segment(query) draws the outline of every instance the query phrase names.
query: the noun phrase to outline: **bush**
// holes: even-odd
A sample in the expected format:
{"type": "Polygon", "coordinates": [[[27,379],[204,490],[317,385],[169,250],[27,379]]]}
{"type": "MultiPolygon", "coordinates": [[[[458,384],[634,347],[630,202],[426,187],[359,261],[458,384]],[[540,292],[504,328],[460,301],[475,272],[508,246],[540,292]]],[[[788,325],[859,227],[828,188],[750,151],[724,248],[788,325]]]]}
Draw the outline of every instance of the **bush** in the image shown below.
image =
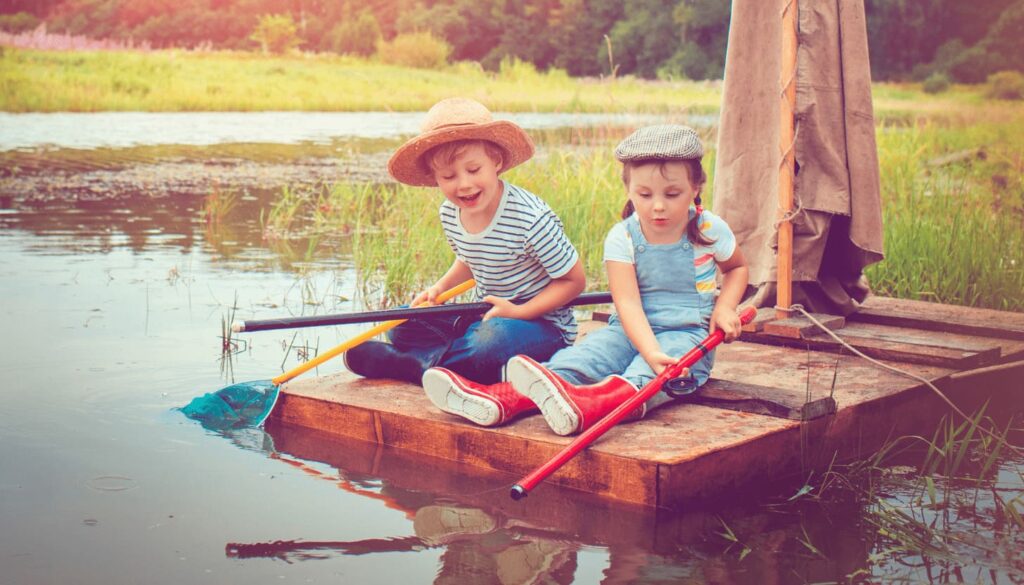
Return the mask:
{"type": "Polygon", "coordinates": [[[418,33],[401,34],[395,37],[391,42],[381,41],[377,43],[377,55],[385,63],[410,67],[430,69],[438,69],[445,66],[452,49],[448,43],[428,32],[416,32],[418,33]]]}
{"type": "Polygon", "coordinates": [[[965,51],[950,62],[948,72],[952,79],[958,82],[975,84],[984,82],[987,76],[996,70],[994,62],[997,56],[987,53],[982,47],[975,46],[965,51]]]}
{"type": "Polygon", "coordinates": [[[336,53],[364,56],[372,55],[381,37],[381,31],[378,21],[369,9],[364,9],[354,18],[346,18],[336,25],[327,35],[326,48],[336,53]]]}
{"type": "Polygon", "coordinates": [[[922,88],[925,93],[932,94],[937,94],[946,91],[950,85],[950,80],[944,73],[933,73],[922,83],[922,88]]]}
{"type": "Polygon", "coordinates": [[[986,93],[987,97],[998,99],[1017,100],[1024,99],[1024,75],[1017,71],[1002,71],[989,76],[988,81],[989,87],[986,93]]]}
{"type": "Polygon", "coordinates": [[[258,22],[249,39],[260,43],[264,53],[283,54],[298,46],[300,41],[297,35],[297,28],[291,14],[268,14],[260,17],[258,22]]]}
{"type": "Polygon", "coordinates": [[[14,14],[0,14],[0,30],[16,34],[33,30],[40,24],[40,20],[36,17],[26,12],[19,12],[14,14]]]}

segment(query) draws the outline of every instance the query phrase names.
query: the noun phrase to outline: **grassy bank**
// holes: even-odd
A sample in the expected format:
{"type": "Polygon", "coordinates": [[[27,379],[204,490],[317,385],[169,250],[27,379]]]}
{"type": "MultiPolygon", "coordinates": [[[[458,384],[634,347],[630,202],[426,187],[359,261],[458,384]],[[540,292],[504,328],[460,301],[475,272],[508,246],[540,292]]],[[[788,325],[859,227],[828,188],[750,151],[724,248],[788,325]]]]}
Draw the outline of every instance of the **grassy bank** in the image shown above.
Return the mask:
{"type": "MultiPolygon", "coordinates": [[[[886,259],[866,270],[874,291],[885,295],[1024,312],[1024,109],[976,108],[952,118],[880,126],[878,133],[886,259]],[[935,160],[952,153],[970,153],[954,162],[936,165],[935,160]]],[[[265,218],[270,235],[285,237],[299,229],[327,234],[351,234],[355,258],[368,299],[382,299],[383,304],[399,303],[440,275],[452,257],[438,227],[436,212],[442,196],[435,190],[404,187],[347,184],[308,192],[287,191],[265,218]]],[[[601,262],[604,235],[617,219],[624,200],[618,164],[610,155],[620,130],[577,137],[572,144],[546,144],[547,155],[511,171],[506,178],[543,196],[562,218],[569,235],[583,255],[591,290],[605,289],[606,279],[601,262]]],[[[705,159],[709,170],[714,168],[714,151],[705,159]]]]}
{"type": "Polygon", "coordinates": [[[1024,111],[1014,113],[977,107],[958,125],[926,121],[907,127],[881,127],[878,133],[886,259],[866,271],[876,291],[893,296],[1018,311],[1024,311],[1024,122],[1024,111]],[[943,157],[952,154],[967,155],[955,162],[939,163],[943,157]]]}
{"type": "Polygon", "coordinates": [[[477,98],[496,111],[662,112],[713,111],[718,107],[720,91],[716,83],[656,82],[628,79],[608,81],[573,79],[561,72],[539,73],[529,64],[511,63],[497,73],[488,73],[471,63],[460,63],[438,71],[396,67],[362,59],[322,55],[272,57],[249,53],[165,51],[145,52],[50,52],[4,49],[0,54],[0,110],[12,112],[99,111],[423,111],[442,98],[458,95],[477,98]]]}
{"type": "MultiPolygon", "coordinates": [[[[371,60],[325,55],[302,55],[275,57],[243,52],[135,51],[36,51],[0,47],[0,112],[103,111],[423,111],[441,98],[457,95],[475,97],[497,111],[626,112],[680,113],[717,111],[720,103],[720,82],[656,82],[625,78],[612,80],[574,79],[559,71],[539,73],[530,64],[510,63],[497,73],[487,73],[472,63],[457,63],[443,70],[412,69],[385,65],[371,60]]],[[[884,84],[874,86],[876,112],[882,117],[905,117],[915,113],[942,114],[981,102],[977,88],[957,88],[936,97],[922,93],[917,85],[884,84]]]]}

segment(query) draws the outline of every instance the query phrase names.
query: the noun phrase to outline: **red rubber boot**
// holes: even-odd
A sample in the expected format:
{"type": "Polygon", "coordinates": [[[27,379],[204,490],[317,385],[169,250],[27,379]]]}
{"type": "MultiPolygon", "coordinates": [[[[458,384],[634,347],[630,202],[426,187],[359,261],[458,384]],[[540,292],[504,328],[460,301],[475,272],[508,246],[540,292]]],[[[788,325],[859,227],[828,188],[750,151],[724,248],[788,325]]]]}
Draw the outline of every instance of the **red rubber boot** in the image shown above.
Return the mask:
{"type": "Polygon", "coordinates": [[[445,412],[463,417],[481,426],[497,426],[524,414],[537,411],[537,407],[531,400],[519,393],[507,381],[489,385],[475,383],[447,369],[435,367],[427,370],[422,376],[422,385],[428,397],[436,407],[445,412]]]}
{"type": "MultiPolygon", "coordinates": [[[[527,356],[519,355],[511,358],[506,367],[507,378],[518,392],[525,395],[539,407],[547,423],[556,434],[564,436],[581,432],[592,426],[624,402],[639,392],[635,385],[620,376],[610,376],[597,383],[588,385],[573,385],[527,356]]],[[[635,420],[643,417],[646,411],[645,405],[641,405],[622,420],[635,420]]]]}

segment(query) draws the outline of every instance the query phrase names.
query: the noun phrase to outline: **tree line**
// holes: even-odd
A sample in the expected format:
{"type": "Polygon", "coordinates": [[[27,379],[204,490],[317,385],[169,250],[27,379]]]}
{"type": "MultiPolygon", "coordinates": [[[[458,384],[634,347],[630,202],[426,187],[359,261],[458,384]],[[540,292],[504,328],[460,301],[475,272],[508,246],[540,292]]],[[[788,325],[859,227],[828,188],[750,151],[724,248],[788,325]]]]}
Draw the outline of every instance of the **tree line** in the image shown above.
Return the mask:
{"type": "MultiPolygon", "coordinates": [[[[0,0],[0,29],[24,29],[44,23],[51,32],[144,42],[154,47],[202,47],[251,50],[261,38],[253,34],[269,14],[294,37],[288,45],[309,51],[371,55],[379,45],[406,33],[426,33],[448,45],[449,59],[477,61],[486,69],[496,69],[504,59],[514,58],[534,64],[538,69],[559,68],[574,76],[629,75],[646,78],[718,79],[723,73],[731,4],[729,0],[27,0],[25,0],[0,0]]],[[[865,0],[873,78],[877,80],[919,80],[938,74],[960,82],[979,82],[998,70],[1024,71],[1024,0],[865,0]]]]}

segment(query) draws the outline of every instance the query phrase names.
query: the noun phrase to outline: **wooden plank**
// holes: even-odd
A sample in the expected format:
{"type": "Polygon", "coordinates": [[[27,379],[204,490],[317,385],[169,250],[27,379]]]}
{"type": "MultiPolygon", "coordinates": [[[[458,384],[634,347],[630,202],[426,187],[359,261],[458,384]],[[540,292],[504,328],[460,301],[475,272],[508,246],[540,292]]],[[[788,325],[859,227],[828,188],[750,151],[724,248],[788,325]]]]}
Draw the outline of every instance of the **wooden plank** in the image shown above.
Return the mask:
{"type": "Polygon", "coordinates": [[[859,310],[847,317],[847,321],[853,321],[914,328],[1017,340],[1024,340],[1024,313],[990,310],[903,299],[875,296],[871,296],[864,302],[859,310]]]}
{"type": "MultiPolygon", "coordinates": [[[[801,397],[791,393],[780,393],[777,388],[734,381],[721,380],[713,378],[691,395],[680,400],[685,403],[691,403],[705,406],[792,420],[804,420],[805,406],[814,404],[817,415],[828,414],[820,410],[831,397],[819,398],[807,402],[806,396],[801,397]]],[[[832,401],[829,409],[834,412],[836,402],[832,401]]]]}
{"type": "Polygon", "coordinates": [[[842,331],[840,337],[848,336],[862,338],[871,338],[901,343],[909,345],[976,352],[981,353],[993,353],[998,356],[1002,347],[1011,343],[1000,340],[957,333],[933,331],[927,331],[911,328],[888,326],[866,323],[850,323],[842,331]]]}
{"type": "Polygon", "coordinates": [[[776,317],[774,308],[763,307],[758,309],[755,319],[742,327],[742,332],[749,332],[753,333],[761,331],[766,323],[773,321],[776,317]]]}
{"type": "MultiPolygon", "coordinates": [[[[811,334],[822,332],[819,326],[800,313],[795,316],[784,319],[778,319],[765,322],[763,326],[763,333],[796,339],[801,339],[811,334]]],[[[841,316],[836,316],[825,314],[809,313],[813,318],[830,330],[842,329],[845,325],[845,319],[841,316]]]]}
{"type": "MultiPolygon", "coordinates": [[[[835,333],[851,346],[872,358],[941,367],[961,370],[991,364],[999,359],[999,348],[994,348],[983,351],[974,351],[913,344],[867,336],[850,335],[841,330],[835,333]]],[[[817,351],[839,351],[844,347],[825,333],[814,335],[801,339],[769,335],[765,333],[744,333],[742,338],[746,341],[807,349],[817,351]]]]}

